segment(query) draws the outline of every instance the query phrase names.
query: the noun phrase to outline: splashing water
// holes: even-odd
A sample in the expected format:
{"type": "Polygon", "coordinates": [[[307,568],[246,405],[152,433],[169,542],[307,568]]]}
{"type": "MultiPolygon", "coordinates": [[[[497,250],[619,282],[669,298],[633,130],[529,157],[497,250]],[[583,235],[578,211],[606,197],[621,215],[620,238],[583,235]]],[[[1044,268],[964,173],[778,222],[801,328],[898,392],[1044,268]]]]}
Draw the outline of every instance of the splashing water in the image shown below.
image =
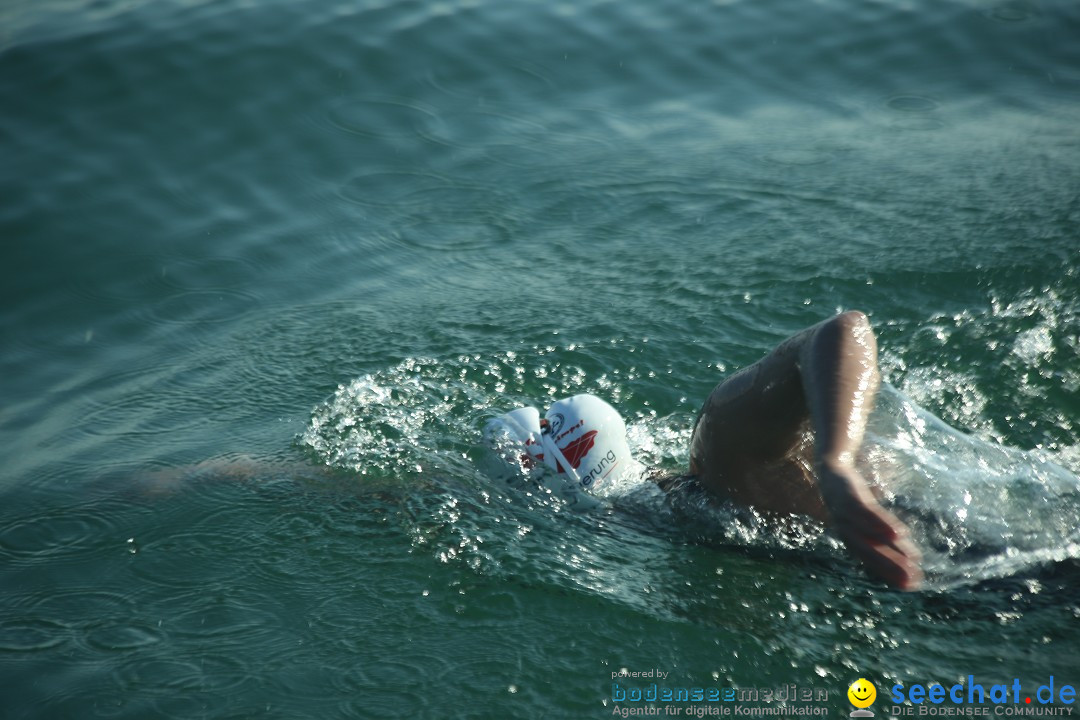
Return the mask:
{"type": "Polygon", "coordinates": [[[912,528],[915,539],[924,550],[928,572],[939,574],[945,584],[1004,576],[1038,563],[1080,557],[1080,479],[1042,453],[1010,448],[955,430],[891,386],[885,383],[870,421],[863,456],[863,470],[883,488],[891,505],[912,528]]]}
{"type": "MultiPolygon", "coordinates": [[[[694,416],[686,411],[665,415],[640,411],[628,421],[628,441],[644,468],[602,492],[600,510],[574,514],[541,482],[522,473],[509,477],[480,437],[484,421],[512,407],[549,401],[563,394],[590,392],[617,400],[630,394],[615,373],[590,378],[583,368],[558,361],[557,348],[545,347],[530,352],[459,356],[448,360],[415,357],[340,386],[331,399],[317,407],[300,441],[324,465],[390,481],[412,478],[423,482],[400,486],[415,547],[431,544],[442,561],[461,560],[489,572],[506,564],[499,551],[514,556],[522,551],[522,539],[533,533],[550,537],[577,538],[578,549],[548,556],[540,565],[570,563],[550,572],[591,588],[622,588],[619,595],[642,598],[634,582],[611,580],[612,568],[602,561],[606,552],[617,553],[629,541],[686,541],[738,547],[747,551],[841,553],[841,545],[819,525],[804,518],[767,518],[750,510],[730,507],[694,493],[664,493],[648,479],[650,467],[675,475],[684,466],[694,416]],[[609,578],[603,584],[593,582],[598,574],[609,578]]],[[[1038,564],[1080,557],[1080,481],[1045,453],[1021,451],[957,431],[886,382],[871,417],[860,463],[863,473],[882,490],[886,503],[910,525],[915,541],[923,548],[930,587],[942,588],[1011,575],[1038,564]]],[[[539,545],[526,552],[534,564],[547,548],[539,545]]]]}

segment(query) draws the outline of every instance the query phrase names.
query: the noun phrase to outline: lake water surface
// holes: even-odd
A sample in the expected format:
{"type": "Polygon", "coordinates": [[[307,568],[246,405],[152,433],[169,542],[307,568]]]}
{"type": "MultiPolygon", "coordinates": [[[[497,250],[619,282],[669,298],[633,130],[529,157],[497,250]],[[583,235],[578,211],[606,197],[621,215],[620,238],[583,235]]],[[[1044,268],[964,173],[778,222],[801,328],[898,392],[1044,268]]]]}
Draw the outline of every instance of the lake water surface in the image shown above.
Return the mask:
{"type": "Polygon", "coordinates": [[[861,676],[878,685],[877,713],[886,715],[891,685],[942,682],[1080,685],[1080,5],[1068,0],[622,2],[279,0],[7,0],[0,8],[0,690],[0,718],[612,717],[612,672],[662,670],[670,687],[823,689],[832,718],[850,713],[846,687],[861,676]],[[603,396],[624,414],[639,458],[673,473],[685,465],[692,419],[710,388],[796,330],[853,307],[870,314],[888,381],[872,439],[903,469],[897,497],[928,557],[928,587],[905,595],[872,582],[821,527],[769,521],[666,496],[644,481],[615,488],[594,512],[573,512],[548,496],[511,487],[487,473],[480,429],[498,411],[587,391],[603,396]]]}

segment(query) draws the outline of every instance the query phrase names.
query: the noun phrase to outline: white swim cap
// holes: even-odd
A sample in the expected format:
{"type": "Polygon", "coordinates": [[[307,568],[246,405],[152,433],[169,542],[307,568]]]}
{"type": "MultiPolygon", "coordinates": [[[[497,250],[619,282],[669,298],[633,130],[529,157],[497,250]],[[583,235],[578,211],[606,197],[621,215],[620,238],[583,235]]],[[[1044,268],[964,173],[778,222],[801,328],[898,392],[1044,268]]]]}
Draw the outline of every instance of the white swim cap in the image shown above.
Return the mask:
{"type": "Polygon", "coordinates": [[[542,421],[538,409],[531,407],[520,408],[491,420],[485,428],[485,437],[498,453],[503,463],[518,471],[545,464],[566,482],[560,493],[594,490],[599,486],[615,482],[631,469],[632,459],[626,439],[625,423],[614,408],[596,396],[582,394],[554,402],[542,421]]]}
{"type": "Polygon", "coordinates": [[[593,490],[601,485],[614,482],[631,469],[632,457],[626,439],[626,426],[618,412],[610,405],[594,395],[581,394],[555,402],[546,413],[546,426],[542,425],[541,443],[545,449],[544,460],[546,464],[576,480],[584,489],[593,490]]]}
{"type": "Polygon", "coordinates": [[[497,451],[504,462],[517,467],[519,472],[521,467],[528,468],[543,461],[543,450],[541,442],[542,431],[539,411],[533,407],[522,407],[493,419],[487,423],[484,433],[486,441],[497,451]]]}

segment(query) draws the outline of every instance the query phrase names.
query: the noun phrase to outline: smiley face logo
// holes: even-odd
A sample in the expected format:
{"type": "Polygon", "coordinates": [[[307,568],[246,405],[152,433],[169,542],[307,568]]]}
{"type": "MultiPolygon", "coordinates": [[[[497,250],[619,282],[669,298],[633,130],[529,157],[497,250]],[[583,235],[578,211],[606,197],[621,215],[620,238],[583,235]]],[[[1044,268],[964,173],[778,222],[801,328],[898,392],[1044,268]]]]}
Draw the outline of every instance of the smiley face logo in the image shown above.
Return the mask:
{"type": "Polygon", "coordinates": [[[860,678],[848,688],[848,698],[852,705],[859,708],[865,708],[872,704],[876,698],[876,687],[864,678],[860,678]]]}

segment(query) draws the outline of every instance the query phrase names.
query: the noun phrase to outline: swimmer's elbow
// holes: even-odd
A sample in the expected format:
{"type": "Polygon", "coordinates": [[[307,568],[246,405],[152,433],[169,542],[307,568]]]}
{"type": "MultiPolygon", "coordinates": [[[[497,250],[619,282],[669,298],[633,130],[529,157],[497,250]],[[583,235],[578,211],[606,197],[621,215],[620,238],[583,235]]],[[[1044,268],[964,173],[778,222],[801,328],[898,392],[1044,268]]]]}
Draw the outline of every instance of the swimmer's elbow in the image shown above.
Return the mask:
{"type": "Polygon", "coordinates": [[[839,329],[852,334],[870,329],[870,322],[868,317],[863,311],[857,310],[851,310],[840,313],[825,323],[838,326],[839,329]]]}

